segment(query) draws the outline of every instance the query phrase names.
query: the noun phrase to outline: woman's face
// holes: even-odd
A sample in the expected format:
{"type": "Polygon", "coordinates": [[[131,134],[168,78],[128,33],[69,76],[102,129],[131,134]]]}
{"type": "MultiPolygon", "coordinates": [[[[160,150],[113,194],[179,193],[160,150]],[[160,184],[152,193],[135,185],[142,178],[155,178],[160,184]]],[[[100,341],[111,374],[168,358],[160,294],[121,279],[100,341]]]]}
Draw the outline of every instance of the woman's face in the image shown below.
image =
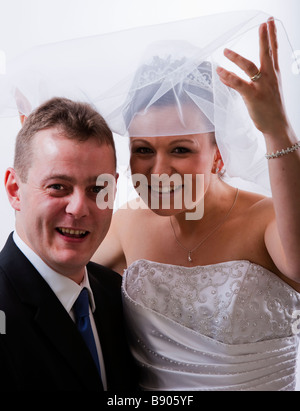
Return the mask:
{"type": "Polygon", "coordinates": [[[191,209],[202,200],[210,181],[216,156],[217,148],[213,138],[213,133],[191,135],[156,137],[130,137],[130,148],[131,154],[130,165],[133,178],[133,182],[139,194],[147,205],[155,212],[160,215],[171,215],[191,209]]]}

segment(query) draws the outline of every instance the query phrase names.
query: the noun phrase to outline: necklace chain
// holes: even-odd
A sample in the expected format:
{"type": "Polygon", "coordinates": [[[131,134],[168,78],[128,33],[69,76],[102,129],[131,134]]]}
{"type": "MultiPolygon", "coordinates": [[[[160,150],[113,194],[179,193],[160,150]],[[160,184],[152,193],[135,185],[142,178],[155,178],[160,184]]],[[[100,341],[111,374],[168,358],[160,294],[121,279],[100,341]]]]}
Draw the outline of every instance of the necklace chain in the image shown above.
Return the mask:
{"type": "Polygon", "coordinates": [[[171,225],[174,235],[176,241],[179,245],[183,249],[188,252],[188,261],[191,262],[193,261],[191,255],[194,252],[213,234],[216,230],[222,226],[229,216],[236,203],[238,196],[239,190],[237,187],[235,198],[233,203],[229,210],[222,221],[214,227],[214,229],[192,249],[189,249],[182,245],[180,241],[178,239],[172,222],[171,215],[170,217],[170,221],[171,225]]]}

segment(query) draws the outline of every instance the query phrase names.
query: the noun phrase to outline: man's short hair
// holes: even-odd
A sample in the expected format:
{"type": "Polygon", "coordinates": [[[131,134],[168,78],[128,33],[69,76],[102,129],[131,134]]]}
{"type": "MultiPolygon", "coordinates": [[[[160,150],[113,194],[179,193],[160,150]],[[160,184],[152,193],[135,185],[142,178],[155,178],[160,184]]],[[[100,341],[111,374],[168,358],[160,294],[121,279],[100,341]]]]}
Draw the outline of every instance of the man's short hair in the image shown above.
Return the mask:
{"type": "Polygon", "coordinates": [[[18,134],[16,139],[14,163],[14,167],[23,182],[27,182],[28,172],[32,161],[33,153],[32,144],[37,132],[56,127],[64,137],[80,142],[86,141],[90,139],[95,139],[101,145],[105,144],[109,145],[113,148],[116,164],[116,156],[113,135],[105,120],[93,107],[86,103],[72,101],[65,98],[52,98],[35,109],[26,119],[22,128],[18,134]]]}

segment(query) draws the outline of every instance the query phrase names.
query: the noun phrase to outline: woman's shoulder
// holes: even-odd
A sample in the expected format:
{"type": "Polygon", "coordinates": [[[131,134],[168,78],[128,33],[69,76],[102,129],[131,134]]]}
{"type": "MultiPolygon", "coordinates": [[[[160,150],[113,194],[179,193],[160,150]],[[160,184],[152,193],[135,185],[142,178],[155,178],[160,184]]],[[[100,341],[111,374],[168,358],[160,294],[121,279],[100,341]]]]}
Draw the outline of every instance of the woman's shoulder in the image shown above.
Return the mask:
{"type": "Polygon", "coordinates": [[[244,190],[239,190],[239,207],[246,210],[246,209],[250,212],[260,212],[264,210],[269,211],[274,208],[273,207],[273,199],[264,195],[258,193],[246,191],[244,190]]]}
{"type": "Polygon", "coordinates": [[[249,229],[249,231],[253,232],[257,231],[264,234],[265,229],[274,218],[275,214],[273,202],[273,199],[257,193],[240,190],[239,197],[234,214],[236,218],[233,219],[238,228],[242,224],[245,230],[249,229]]]}

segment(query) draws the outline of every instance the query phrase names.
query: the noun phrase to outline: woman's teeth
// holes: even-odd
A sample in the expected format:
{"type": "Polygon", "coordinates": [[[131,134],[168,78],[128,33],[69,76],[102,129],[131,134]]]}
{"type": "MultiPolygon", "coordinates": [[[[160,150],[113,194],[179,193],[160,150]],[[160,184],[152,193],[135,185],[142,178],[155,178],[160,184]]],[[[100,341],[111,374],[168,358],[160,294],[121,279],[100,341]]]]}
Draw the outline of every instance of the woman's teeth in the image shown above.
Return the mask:
{"type": "Polygon", "coordinates": [[[158,186],[151,186],[151,190],[152,190],[157,193],[166,194],[171,193],[183,187],[181,186],[183,185],[179,185],[174,187],[166,186],[162,187],[158,186]]]}

